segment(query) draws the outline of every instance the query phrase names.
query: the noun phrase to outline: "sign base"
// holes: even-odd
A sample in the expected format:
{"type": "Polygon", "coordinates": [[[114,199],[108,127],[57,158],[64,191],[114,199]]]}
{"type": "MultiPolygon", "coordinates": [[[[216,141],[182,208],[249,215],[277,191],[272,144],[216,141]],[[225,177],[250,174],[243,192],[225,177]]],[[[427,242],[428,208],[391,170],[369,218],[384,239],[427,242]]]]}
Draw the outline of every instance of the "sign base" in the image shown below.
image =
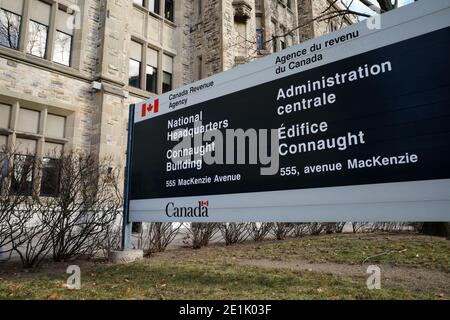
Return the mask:
{"type": "Polygon", "coordinates": [[[114,263],[115,264],[125,264],[130,263],[144,259],[143,258],[143,250],[122,250],[120,251],[112,251],[110,255],[110,262],[114,263]]]}

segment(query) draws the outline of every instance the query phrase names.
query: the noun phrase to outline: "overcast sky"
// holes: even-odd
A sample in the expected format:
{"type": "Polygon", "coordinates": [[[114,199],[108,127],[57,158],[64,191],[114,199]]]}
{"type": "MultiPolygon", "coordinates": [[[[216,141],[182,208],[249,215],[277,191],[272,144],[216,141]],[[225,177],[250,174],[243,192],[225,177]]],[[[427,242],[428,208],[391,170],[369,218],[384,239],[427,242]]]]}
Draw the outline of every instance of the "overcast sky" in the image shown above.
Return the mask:
{"type": "MultiPolygon", "coordinates": [[[[346,4],[352,3],[351,4],[351,9],[358,12],[370,14],[374,14],[372,10],[369,9],[358,0],[341,0],[346,4]]],[[[399,0],[399,6],[407,5],[408,4],[414,2],[414,0],[399,0]]],[[[377,4],[377,1],[375,0],[371,1],[376,4],[377,4]]],[[[363,17],[360,17],[360,19],[363,19],[363,17]]]]}

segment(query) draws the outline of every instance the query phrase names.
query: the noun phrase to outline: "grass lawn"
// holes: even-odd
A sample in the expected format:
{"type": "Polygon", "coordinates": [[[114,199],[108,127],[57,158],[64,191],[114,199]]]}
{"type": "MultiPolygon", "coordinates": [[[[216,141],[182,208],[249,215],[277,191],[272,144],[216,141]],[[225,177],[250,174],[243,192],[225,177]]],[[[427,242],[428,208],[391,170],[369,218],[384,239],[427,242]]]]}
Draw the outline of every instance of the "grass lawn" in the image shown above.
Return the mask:
{"type": "Polygon", "coordinates": [[[332,262],[350,264],[361,264],[362,262],[398,265],[417,267],[423,267],[450,272],[450,242],[442,238],[413,234],[414,235],[394,234],[340,234],[336,235],[326,235],[315,237],[307,237],[300,239],[293,239],[249,246],[244,245],[229,247],[223,247],[210,252],[213,257],[241,257],[258,259],[262,257],[277,260],[294,260],[299,259],[314,262],[332,262]]]}
{"type": "Polygon", "coordinates": [[[170,250],[139,262],[127,265],[112,265],[107,263],[83,261],[65,264],[46,263],[40,270],[27,272],[8,264],[0,264],[0,299],[448,299],[450,282],[449,241],[439,238],[414,235],[365,235],[332,235],[256,243],[252,242],[228,247],[217,245],[198,250],[186,249],[170,250]],[[365,269],[368,264],[377,264],[389,271],[386,281],[382,278],[382,290],[367,290],[365,269]],[[67,276],[64,271],[69,264],[79,264],[82,271],[82,290],[68,290],[65,286],[67,276]],[[415,272],[429,285],[423,286],[414,281],[415,272]],[[369,256],[374,256],[363,267],[360,263],[369,256]],[[326,267],[325,271],[315,266],[326,267]]]}

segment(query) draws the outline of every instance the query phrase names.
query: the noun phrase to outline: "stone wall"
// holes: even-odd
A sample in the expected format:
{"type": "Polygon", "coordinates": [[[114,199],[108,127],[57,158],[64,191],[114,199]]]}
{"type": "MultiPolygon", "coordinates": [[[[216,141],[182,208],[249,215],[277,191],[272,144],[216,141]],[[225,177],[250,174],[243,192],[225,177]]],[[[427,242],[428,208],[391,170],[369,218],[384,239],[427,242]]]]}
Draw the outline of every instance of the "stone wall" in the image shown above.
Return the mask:
{"type": "Polygon", "coordinates": [[[221,16],[222,0],[206,0],[202,1],[202,13],[199,14],[198,8],[194,7],[194,0],[184,1],[184,16],[183,29],[184,40],[182,52],[183,74],[183,82],[186,84],[198,80],[199,58],[200,56],[203,65],[202,70],[202,79],[222,71],[222,35],[221,16]]]}

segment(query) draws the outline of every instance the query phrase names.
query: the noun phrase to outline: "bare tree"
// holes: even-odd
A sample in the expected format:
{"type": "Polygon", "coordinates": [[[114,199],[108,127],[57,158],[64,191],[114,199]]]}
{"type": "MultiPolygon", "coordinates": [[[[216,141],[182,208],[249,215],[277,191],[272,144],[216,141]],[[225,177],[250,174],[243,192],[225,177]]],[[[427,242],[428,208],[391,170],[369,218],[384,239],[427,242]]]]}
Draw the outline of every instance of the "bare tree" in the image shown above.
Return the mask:
{"type": "Polygon", "coordinates": [[[390,1],[392,0],[376,0],[378,5],[378,6],[373,3],[372,1],[366,0],[359,0],[360,2],[376,13],[381,13],[392,10],[398,7],[398,0],[390,1]]]}
{"type": "MultiPolygon", "coordinates": [[[[313,18],[304,19],[295,26],[272,35],[266,40],[261,43],[263,48],[268,48],[274,41],[294,35],[296,31],[309,26],[314,23],[321,23],[323,22],[331,25],[333,21],[339,21],[341,28],[345,20],[346,21],[352,21],[356,19],[353,17],[362,17],[367,18],[372,16],[370,14],[363,12],[356,11],[351,8],[351,4],[346,5],[337,0],[330,1],[329,5],[321,12],[313,18]]],[[[246,55],[240,63],[248,62],[260,56],[270,54],[270,50],[261,50],[257,45],[257,39],[248,39],[238,34],[234,42],[224,48],[224,50],[230,50],[234,48],[246,53],[246,55]]],[[[277,6],[273,6],[268,10],[275,12],[277,6]]]]}

